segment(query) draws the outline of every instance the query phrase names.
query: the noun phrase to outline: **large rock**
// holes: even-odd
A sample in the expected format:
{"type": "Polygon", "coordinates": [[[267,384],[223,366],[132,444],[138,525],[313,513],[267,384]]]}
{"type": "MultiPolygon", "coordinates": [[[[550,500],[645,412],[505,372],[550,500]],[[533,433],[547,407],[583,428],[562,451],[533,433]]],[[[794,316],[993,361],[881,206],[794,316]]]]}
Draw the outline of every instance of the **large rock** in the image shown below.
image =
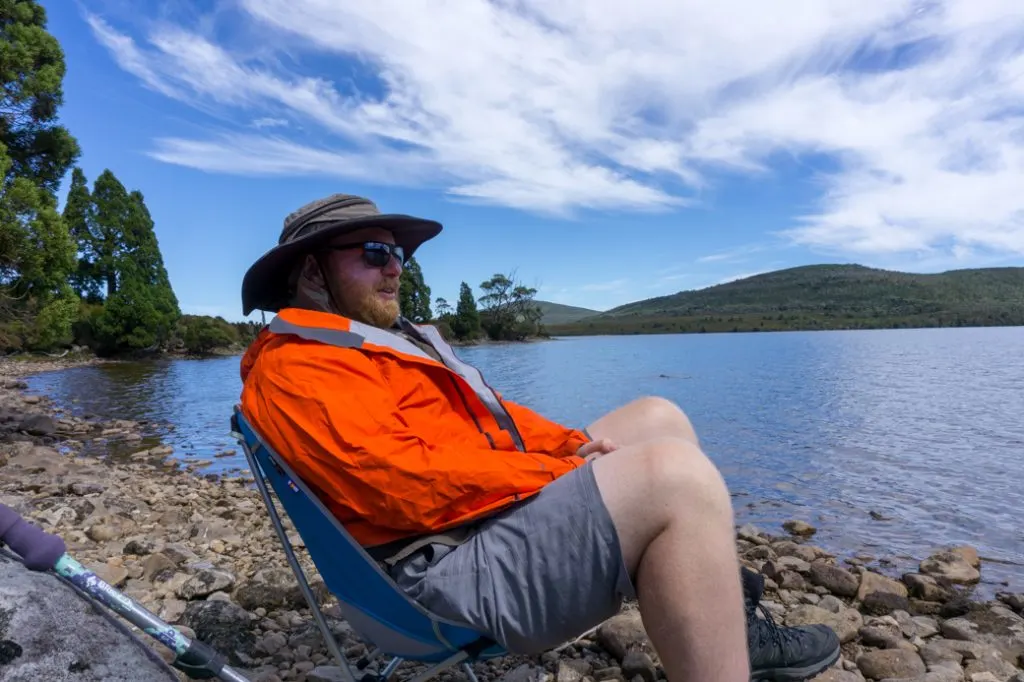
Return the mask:
{"type": "Polygon", "coordinates": [[[295,576],[291,571],[281,568],[268,568],[260,570],[237,588],[234,594],[234,601],[247,610],[252,611],[261,607],[268,610],[280,607],[301,608],[307,604],[298,586],[295,576]]]}
{"type": "Polygon", "coordinates": [[[967,662],[963,669],[967,679],[976,680],[988,673],[998,682],[1004,682],[1012,678],[1017,672],[1016,667],[1005,660],[996,651],[990,651],[975,659],[967,662]]]}
{"type": "Polygon", "coordinates": [[[866,678],[874,680],[881,680],[893,678],[911,678],[924,675],[927,671],[926,666],[919,655],[915,652],[904,649],[871,650],[857,658],[857,665],[866,678]]]}
{"type": "Polygon", "coordinates": [[[26,416],[19,425],[18,429],[31,435],[40,436],[48,436],[53,435],[56,431],[56,426],[51,416],[39,414],[26,416]]]}
{"type": "Polygon", "coordinates": [[[860,586],[857,595],[858,600],[863,601],[870,595],[874,593],[878,593],[895,595],[904,599],[908,598],[908,591],[907,586],[902,583],[895,580],[871,571],[864,571],[861,576],[860,586]]]}
{"type": "Polygon", "coordinates": [[[785,618],[785,625],[794,626],[816,624],[825,624],[835,631],[843,644],[855,640],[863,623],[863,616],[854,609],[844,609],[839,613],[835,613],[816,606],[802,605],[792,609],[785,618]]]}
{"type": "Polygon", "coordinates": [[[139,680],[177,682],[179,678],[157,655],[155,651],[132,636],[121,620],[81,597],[75,590],[51,574],[28,571],[19,563],[0,553],[0,649],[4,654],[0,661],[0,678],[14,682],[38,680],[135,682],[139,680]]]}
{"type": "Polygon", "coordinates": [[[984,643],[998,650],[1004,659],[1008,661],[1017,661],[1020,656],[1024,655],[1024,618],[1019,616],[1008,608],[1001,605],[995,605],[988,608],[974,610],[963,618],[974,625],[971,640],[984,643]]]}
{"type": "Polygon", "coordinates": [[[907,573],[903,575],[903,581],[907,586],[911,597],[927,601],[936,602],[944,602],[950,600],[954,595],[953,591],[939,584],[937,580],[932,576],[915,573],[907,573]]]}
{"type": "Polygon", "coordinates": [[[253,656],[256,648],[257,640],[251,629],[251,618],[243,608],[230,602],[218,600],[212,601],[190,601],[179,620],[182,624],[190,628],[195,632],[197,639],[206,643],[227,657],[230,665],[244,665],[247,658],[253,656]]]}
{"type": "Polygon", "coordinates": [[[1024,593],[1019,593],[999,592],[996,596],[1001,601],[1017,611],[1022,615],[1024,615],[1024,593]]]}
{"type": "Polygon", "coordinates": [[[974,584],[980,581],[980,571],[974,564],[974,556],[969,556],[966,550],[962,549],[944,551],[934,554],[920,563],[920,573],[945,579],[952,583],[967,584],[974,584]]]}
{"type": "Polygon", "coordinates": [[[841,567],[819,561],[810,564],[810,579],[813,584],[824,587],[829,590],[832,594],[844,597],[853,597],[857,595],[861,580],[851,572],[841,567]]]}
{"type": "Polygon", "coordinates": [[[908,599],[893,593],[876,591],[868,594],[862,602],[861,609],[864,613],[872,615],[883,615],[901,610],[905,611],[910,608],[910,603],[908,599]]]}
{"type": "Polygon", "coordinates": [[[621,661],[629,651],[646,651],[652,649],[639,611],[633,610],[621,613],[604,622],[597,631],[597,639],[599,643],[621,661]]]}
{"type": "Polygon", "coordinates": [[[215,569],[201,569],[194,575],[188,578],[177,590],[177,596],[188,601],[208,596],[216,592],[230,589],[235,583],[235,576],[226,570],[215,569]]]}
{"type": "Polygon", "coordinates": [[[801,537],[809,537],[815,534],[817,530],[815,527],[803,521],[797,520],[790,520],[783,523],[783,528],[788,532],[793,535],[801,537]]]}

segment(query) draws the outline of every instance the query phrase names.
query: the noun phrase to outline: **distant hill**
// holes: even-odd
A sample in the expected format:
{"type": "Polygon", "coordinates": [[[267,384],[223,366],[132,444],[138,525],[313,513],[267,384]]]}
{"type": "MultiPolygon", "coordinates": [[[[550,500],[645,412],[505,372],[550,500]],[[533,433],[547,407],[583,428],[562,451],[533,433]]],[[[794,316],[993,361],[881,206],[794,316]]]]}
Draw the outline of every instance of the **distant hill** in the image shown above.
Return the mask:
{"type": "Polygon", "coordinates": [[[1024,268],[965,269],[936,274],[917,274],[875,269],[857,265],[813,265],[774,271],[699,290],[638,301],[568,323],[546,325],[552,335],[586,334],[788,330],[1013,325],[1024,325],[1024,268]]]}
{"type": "Polygon", "coordinates": [[[536,300],[535,302],[542,314],[541,322],[545,325],[572,323],[584,318],[599,314],[600,311],[550,302],[536,300]]]}

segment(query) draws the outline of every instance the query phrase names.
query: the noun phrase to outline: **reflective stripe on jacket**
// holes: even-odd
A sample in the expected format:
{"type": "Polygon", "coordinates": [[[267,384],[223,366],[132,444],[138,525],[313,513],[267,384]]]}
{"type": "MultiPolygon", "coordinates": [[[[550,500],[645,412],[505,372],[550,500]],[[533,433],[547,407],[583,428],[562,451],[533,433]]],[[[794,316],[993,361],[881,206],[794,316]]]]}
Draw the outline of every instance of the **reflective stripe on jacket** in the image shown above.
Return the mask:
{"type": "Polygon", "coordinates": [[[584,463],[575,453],[588,439],[582,431],[565,427],[501,396],[487,385],[477,369],[459,360],[434,327],[402,323],[402,332],[435,351],[443,363],[397,332],[375,328],[334,314],[290,308],[281,310],[248,349],[242,361],[242,409],[247,418],[364,546],[373,546],[458,526],[487,516],[539,491],[546,484],[584,463]]]}

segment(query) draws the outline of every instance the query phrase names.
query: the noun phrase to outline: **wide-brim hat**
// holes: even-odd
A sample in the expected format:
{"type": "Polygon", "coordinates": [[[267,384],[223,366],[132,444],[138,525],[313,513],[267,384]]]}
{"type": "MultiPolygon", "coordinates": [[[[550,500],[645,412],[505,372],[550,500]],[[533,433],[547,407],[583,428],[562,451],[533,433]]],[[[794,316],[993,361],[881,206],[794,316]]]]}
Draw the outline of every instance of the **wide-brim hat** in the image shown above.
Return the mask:
{"type": "Polygon", "coordinates": [[[278,244],[270,249],[250,267],[243,278],[242,291],[243,314],[247,315],[254,309],[275,312],[286,306],[290,292],[290,278],[296,264],[308,253],[336,236],[364,228],[378,227],[391,231],[396,244],[403,247],[406,259],[412,256],[421,244],[438,235],[443,229],[439,222],[401,214],[382,214],[373,201],[362,197],[344,194],[337,194],[308,203],[286,217],[278,244]]]}

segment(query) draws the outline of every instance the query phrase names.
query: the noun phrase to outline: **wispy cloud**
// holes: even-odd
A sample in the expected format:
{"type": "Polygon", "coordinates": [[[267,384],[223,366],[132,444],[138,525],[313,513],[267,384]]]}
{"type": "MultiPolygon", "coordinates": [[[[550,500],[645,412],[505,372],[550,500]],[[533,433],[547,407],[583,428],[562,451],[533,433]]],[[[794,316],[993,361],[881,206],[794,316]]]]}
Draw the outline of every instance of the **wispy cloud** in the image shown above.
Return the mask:
{"type": "Polygon", "coordinates": [[[288,119],[269,117],[261,117],[252,121],[251,125],[256,128],[261,129],[268,128],[287,127],[289,123],[288,119]]]}
{"type": "Polygon", "coordinates": [[[122,68],[138,77],[147,87],[201,109],[236,112],[241,123],[233,135],[157,141],[154,156],[167,162],[225,173],[307,173],[316,169],[367,179],[441,187],[456,198],[561,214],[580,208],[647,210],[683,206],[721,181],[722,173],[767,174],[776,155],[826,155],[832,170],[817,177],[821,201],[780,234],[790,241],[831,253],[951,258],[967,249],[978,254],[1024,253],[1024,7],[1018,0],[842,0],[777,3],[730,0],[716,3],[655,1],[624,3],[597,0],[431,3],[421,0],[330,3],[319,0],[238,0],[239,20],[276,35],[288,59],[259,61],[180,26],[158,23],[146,36],[130,37],[94,15],[87,18],[94,33],[122,68]],[[352,88],[341,70],[321,66],[332,57],[357,62],[380,87],[352,88]],[[309,139],[282,127],[253,132],[253,119],[290,119],[312,127],[309,139]],[[318,73],[303,66],[304,50],[313,54],[318,73]],[[252,166],[269,149],[273,158],[252,166]]]}
{"type": "Polygon", "coordinates": [[[395,151],[366,156],[351,152],[312,147],[292,142],[285,138],[243,134],[221,134],[207,140],[199,140],[180,138],[160,138],[150,156],[165,162],[189,166],[200,170],[245,175],[290,175],[331,176],[343,178],[367,180],[381,184],[416,184],[436,175],[436,169],[427,159],[411,154],[401,154],[395,151]]]}
{"type": "Polygon", "coordinates": [[[698,263],[725,262],[734,262],[744,260],[746,256],[765,250],[767,247],[762,244],[749,244],[726,251],[703,256],[696,259],[698,263]]]}

